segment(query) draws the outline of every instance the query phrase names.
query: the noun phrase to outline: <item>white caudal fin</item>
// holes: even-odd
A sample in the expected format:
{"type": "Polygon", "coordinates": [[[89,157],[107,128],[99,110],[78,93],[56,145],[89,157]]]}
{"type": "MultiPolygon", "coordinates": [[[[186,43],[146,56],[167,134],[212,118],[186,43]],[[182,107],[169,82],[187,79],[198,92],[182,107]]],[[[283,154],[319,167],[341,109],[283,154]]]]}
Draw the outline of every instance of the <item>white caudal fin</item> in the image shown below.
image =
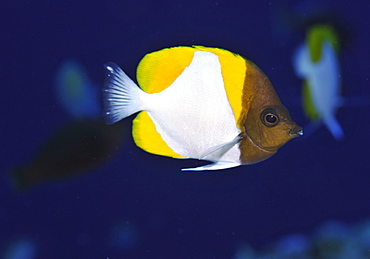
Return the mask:
{"type": "Polygon", "coordinates": [[[140,99],[140,95],[145,94],[122,70],[119,66],[112,62],[108,62],[110,63],[105,64],[106,74],[103,91],[104,107],[104,111],[105,119],[107,124],[112,124],[121,120],[133,114],[142,110],[142,107],[140,99]]]}

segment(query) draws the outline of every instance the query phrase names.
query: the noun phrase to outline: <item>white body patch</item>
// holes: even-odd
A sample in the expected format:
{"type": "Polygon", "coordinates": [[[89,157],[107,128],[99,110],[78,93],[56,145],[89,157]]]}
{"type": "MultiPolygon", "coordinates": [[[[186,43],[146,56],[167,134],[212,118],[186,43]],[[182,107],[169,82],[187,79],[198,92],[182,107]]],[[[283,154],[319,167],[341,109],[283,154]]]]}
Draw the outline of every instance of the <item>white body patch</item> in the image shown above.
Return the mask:
{"type": "Polygon", "coordinates": [[[182,156],[190,158],[195,158],[213,161],[227,162],[240,164],[240,154],[239,145],[236,138],[240,132],[236,125],[235,118],[227,97],[221,72],[221,66],[217,55],[206,51],[196,51],[194,55],[192,62],[174,82],[171,86],[159,93],[144,95],[141,96],[141,101],[155,125],[158,132],[171,149],[182,156]],[[223,147],[223,144],[228,145],[229,149],[224,152],[219,152],[217,146],[223,147]],[[214,147],[216,152],[208,152],[214,147]],[[233,140],[236,143],[230,145],[233,140]]]}

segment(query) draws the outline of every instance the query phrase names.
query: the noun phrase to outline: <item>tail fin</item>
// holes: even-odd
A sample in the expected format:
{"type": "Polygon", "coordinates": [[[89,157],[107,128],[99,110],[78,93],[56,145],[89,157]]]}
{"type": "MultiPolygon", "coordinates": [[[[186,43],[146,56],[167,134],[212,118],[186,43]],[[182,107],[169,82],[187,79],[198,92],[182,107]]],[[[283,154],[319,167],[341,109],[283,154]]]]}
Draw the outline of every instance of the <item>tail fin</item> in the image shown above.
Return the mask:
{"type": "Polygon", "coordinates": [[[342,130],[341,126],[337,120],[332,116],[333,117],[323,118],[323,120],[328,129],[337,141],[339,141],[343,140],[344,136],[343,130],[342,130]]]}
{"type": "Polygon", "coordinates": [[[140,94],[144,93],[121,69],[119,66],[112,62],[108,62],[110,63],[105,64],[106,74],[103,91],[104,107],[104,111],[105,119],[107,124],[112,124],[121,120],[141,110],[140,94]]]}

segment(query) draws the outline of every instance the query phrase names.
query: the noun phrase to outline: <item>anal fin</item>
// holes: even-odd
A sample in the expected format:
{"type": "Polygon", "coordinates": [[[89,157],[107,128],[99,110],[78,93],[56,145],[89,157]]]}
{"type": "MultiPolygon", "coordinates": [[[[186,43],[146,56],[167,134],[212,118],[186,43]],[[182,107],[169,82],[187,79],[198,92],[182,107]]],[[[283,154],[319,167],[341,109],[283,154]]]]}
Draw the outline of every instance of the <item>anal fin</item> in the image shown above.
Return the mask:
{"type": "Polygon", "coordinates": [[[217,162],[210,164],[194,168],[185,168],[180,170],[185,171],[196,171],[213,170],[218,170],[231,168],[236,167],[240,165],[240,163],[226,162],[217,162]]]}

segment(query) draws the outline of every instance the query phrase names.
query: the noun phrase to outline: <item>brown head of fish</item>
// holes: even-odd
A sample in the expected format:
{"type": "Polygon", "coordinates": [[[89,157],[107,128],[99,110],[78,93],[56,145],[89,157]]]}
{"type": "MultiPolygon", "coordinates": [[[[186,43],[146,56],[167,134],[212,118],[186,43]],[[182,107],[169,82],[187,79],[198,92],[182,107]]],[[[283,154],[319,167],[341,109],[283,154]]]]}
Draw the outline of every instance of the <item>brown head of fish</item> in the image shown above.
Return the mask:
{"type": "Polygon", "coordinates": [[[242,102],[243,108],[240,118],[239,124],[242,131],[240,135],[240,145],[241,155],[240,159],[243,164],[253,164],[264,160],[276,153],[279,148],[291,139],[303,134],[303,129],[295,122],[291,118],[289,112],[286,107],[282,104],[271,83],[267,76],[252,62],[248,60],[246,62],[247,67],[243,91],[243,98],[242,102]]]}

